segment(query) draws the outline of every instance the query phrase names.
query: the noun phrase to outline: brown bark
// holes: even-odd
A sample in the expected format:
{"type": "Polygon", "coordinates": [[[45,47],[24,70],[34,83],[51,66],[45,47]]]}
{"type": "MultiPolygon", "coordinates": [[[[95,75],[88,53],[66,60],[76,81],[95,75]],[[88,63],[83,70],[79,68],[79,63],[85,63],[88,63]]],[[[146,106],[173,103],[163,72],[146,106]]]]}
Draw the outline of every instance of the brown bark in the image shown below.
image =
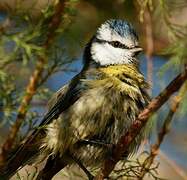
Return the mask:
{"type": "MultiPolygon", "coordinates": [[[[31,101],[37,90],[38,84],[40,80],[42,74],[44,70],[44,67],[47,62],[47,58],[42,56],[39,56],[37,62],[36,67],[33,73],[30,78],[29,83],[26,88],[26,92],[20,105],[18,109],[18,112],[17,117],[15,122],[11,128],[8,136],[5,142],[2,147],[2,151],[0,155],[0,166],[3,165],[6,160],[6,158],[13,145],[20,128],[26,116],[28,110],[27,108],[31,101]]],[[[47,52],[55,37],[55,33],[59,26],[60,26],[62,14],[63,14],[65,5],[65,0],[59,0],[55,7],[54,13],[48,25],[48,32],[46,40],[43,46],[44,50],[47,52]]]]}
{"type": "Polygon", "coordinates": [[[173,98],[173,102],[171,107],[165,120],[164,121],[163,125],[159,133],[158,134],[157,142],[153,145],[151,146],[151,150],[150,154],[146,159],[143,164],[143,166],[140,172],[142,172],[141,173],[138,179],[141,180],[144,178],[154,161],[155,157],[157,156],[161,145],[166,135],[169,131],[170,125],[172,121],[173,117],[179,106],[181,99],[179,96],[175,96],[177,97],[173,98]]]}
{"type": "Polygon", "coordinates": [[[139,114],[138,118],[137,118],[129,129],[129,131],[123,135],[122,135],[114,149],[112,154],[109,158],[105,160],[102,167],[99,172],[95,178],[95,180],[102,180],[107,177],[108,177],[111,172],[114,168],[116,164],[121,158],[123,154],[128,148],[131,142],[135,139],[136,135],[140,132],[141,128],[145,125],[148,120],[148,118],[162,106],[170,97],[174,92],[178,91],[187,78],[187,66],[185,66],[185,68],[184,72],[178,75],[166,88],[166,89],[161,92],[157,97],[153,99],[145,109],[139,114]]]}

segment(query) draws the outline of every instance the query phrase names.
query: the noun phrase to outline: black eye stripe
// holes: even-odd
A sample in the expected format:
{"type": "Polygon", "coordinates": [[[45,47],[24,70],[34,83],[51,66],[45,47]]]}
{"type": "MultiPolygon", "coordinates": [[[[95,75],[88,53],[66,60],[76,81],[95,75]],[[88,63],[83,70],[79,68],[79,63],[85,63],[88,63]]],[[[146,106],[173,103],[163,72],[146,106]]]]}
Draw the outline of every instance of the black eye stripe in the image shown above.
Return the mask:
{"type": "Polygon", "coordinates": [[[109,44],[116,48],[127,49],[131,49],[129,47],[123,44],[118,41],[111,41],[107,43],[109,43],[109,44]]]}
{"type": "Polygon", "coordinates": [[[129,47],[124,44],[123,44],[118,41],[108,41],[104,40],[96,39],[96,42],[103,43],[107,43],[111,45],[116,48],[127,49],[133,49],[129,47]]]}

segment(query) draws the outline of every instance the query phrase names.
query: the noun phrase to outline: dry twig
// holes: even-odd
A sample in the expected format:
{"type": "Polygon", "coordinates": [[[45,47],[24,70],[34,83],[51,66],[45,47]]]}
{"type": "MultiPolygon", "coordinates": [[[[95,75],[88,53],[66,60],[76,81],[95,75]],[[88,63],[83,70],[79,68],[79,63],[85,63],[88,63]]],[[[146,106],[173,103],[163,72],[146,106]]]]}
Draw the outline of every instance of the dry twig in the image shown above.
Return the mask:
{"type": "Polygon", "coordinates": [[[143,164],[141,171],[140,171],[141,173],[139,177],[140,180],[142,180],[145,176],[151,167],[153,163],[155,158],[158,154],[160,147],[166,135],[169,131],[169,130],[173,117],[179,106],[179,104],[181,100],[180,96],[175,96],[177,97],[173,98],[173,103],[171,107],[160,131],[158,134],[158,138],[156,143],[155,144],[151,146],[151,150],[150,154],[146,159],[143,164]]]}
{"type": "MultiPolygon", "coordinates": [[[[47,62],[47,57],[41,56],[39,56],[37,62],[36,67],[32,75],[31,75],[29,83],[26,88],[26,92],[20,105],[18,109],[17,117],[15,122],[13,126],[11,128],[8,136],[5,142],[2,147],[2,151],[0,155],[0,166],[4,166],[3,165],[6,160],[7,156],[13,145],[18,133],[21,126],[26,116],[27,112],[27,108],[31,101],[37,90],[39,81],[44,70],[44,67],[47,62]]],[[[48,32],[46,40],[44,43],[43,47],[46,52],[50,47],[55,37],[56,31],[60,25],[61,21],[62,15],[64,11],[65,4],[65,0],[58,0],[60,1],[56,4],[53,16],[52,15],[51,20],[48,25],[48,32]]]]}
{"type": "MultiPolygon", "coordinates": [[[[145,32],[146,48],[145,53],[147,61],[147,80],[150,86],[152,87],[153,83],[152,81],[153,75],[153,62],[154,44],[153,29],[152,12],[151,14],[152,7],[152,3],[151,5],[149,1],[136,0],[135,2],[134,0],[135,6],[136,7],[137,7],[139,13],[140,13],[139,17],[140,21],[142,24],[143,29],[145,32]]],[[[151,87],[148,91],[151,96],[151,87]]]]}
{"type": "MultiPolygon", "coordinates": [[[[144,20],[145,27],[146,41],[146,50],[145,54],[146,52],[147,64],[147,80],[151,87],[152,87],[153,83],[152,81],[153,75],[153,61],[154,45],[153,34],[152,19],[150,9],[149,7],[146,7],[144,15],[145,22],[144,20]]],[[[149,93],[151,96],[151,89],[150,87],[149,93]]]]}

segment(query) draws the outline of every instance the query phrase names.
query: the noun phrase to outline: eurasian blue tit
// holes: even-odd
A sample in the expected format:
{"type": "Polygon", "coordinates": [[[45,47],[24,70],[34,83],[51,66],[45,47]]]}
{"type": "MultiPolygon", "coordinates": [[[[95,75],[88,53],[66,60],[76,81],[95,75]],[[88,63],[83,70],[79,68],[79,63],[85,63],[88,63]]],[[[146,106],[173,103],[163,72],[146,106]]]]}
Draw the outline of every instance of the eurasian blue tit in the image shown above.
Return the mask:
{"type": "MultiPolygon", "coordinates": [[[[3,173],[10,176],[16,172],[16,170],[24,165],[34,157],[38,156],[44,159],[48,159],[45,168],[39,174],[38,179],[51,179],[54,174],[67,165],[79,162],[85,167],[94,168],[99,167],[104,160],[110,153],[110,147],[117,143],[121,135],[125,133],[139,114],[149,102],[149,98],[146,92],[148,85],[145,80],[139,69],[139,63],[137,57],[138,53],[143,50],[139,45],[138,37],[132,25],[125,21],[112,19],[105,22],[101,25],[84,49],[83,61],[84,65],[81,71],[67,84],[57,91],[49,102],[49,106],[48,111],[40,125],[39,130],[35,130],[18,151],[16,157],[10,160],[8,167],[3,173]],[[55,171],[52,176],[51,171],[55,171]]],[[[147,132],[143,128],[140,133],[128,149],[128,154],[134,152],[140,144],[147,132]]]]}

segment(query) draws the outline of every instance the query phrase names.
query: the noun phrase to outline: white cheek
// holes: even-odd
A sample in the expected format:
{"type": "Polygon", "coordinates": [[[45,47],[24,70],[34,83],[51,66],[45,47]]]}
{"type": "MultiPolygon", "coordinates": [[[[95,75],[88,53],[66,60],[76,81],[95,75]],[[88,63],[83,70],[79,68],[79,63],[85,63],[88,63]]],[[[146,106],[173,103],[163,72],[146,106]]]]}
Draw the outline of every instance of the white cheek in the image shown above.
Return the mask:
{"type": "Polygon", "coordinates": [[[93,43],[92,47],[91,48],[91,53],[94,60],[102,65],[117,64],[126,64],[131,62],[130,58],[131,54],[128,50],[117,48],[115,48],[110,45],[106,43],[105,44],[93,43]]]}

